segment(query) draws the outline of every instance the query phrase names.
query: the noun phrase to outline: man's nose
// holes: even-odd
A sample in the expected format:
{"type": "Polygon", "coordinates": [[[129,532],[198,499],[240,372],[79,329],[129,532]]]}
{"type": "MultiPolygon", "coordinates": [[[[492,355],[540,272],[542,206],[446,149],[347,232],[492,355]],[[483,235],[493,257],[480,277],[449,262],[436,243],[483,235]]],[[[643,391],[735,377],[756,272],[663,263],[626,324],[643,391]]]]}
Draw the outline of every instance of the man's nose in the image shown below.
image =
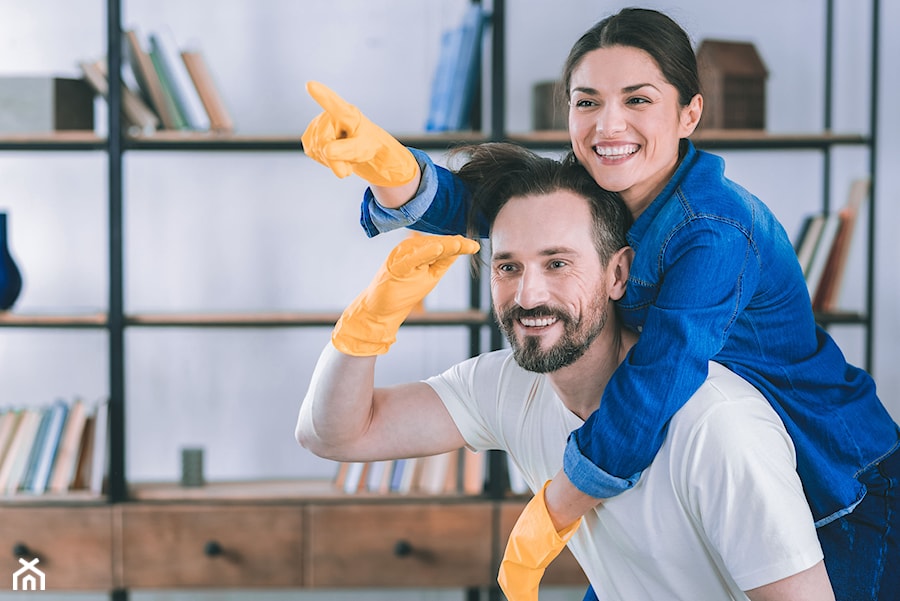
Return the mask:
{"type": "Polygon", "coordinates": [[[516,303],[525,310],[546,304],[549,299],[549,287],[547,279],[541,272],[534,270],[526,270],[520,278],[515,298],[516,303]]]}

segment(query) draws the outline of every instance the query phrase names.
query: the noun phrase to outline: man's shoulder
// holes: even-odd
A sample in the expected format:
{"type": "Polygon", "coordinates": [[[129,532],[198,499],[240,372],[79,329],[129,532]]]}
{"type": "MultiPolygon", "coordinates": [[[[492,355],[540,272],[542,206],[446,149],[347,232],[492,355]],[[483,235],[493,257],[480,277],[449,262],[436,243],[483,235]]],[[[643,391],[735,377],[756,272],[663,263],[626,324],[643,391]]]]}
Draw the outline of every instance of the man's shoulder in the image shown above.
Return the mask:
{"type": "Polygon", "coordinates": [[[693,440],[702,433],[705,441],[730,446],[737,438],[754,435],[760,429],[784,431],[783,423],[762,393],[741,377],[719,363],[710,362],[707,378],[700,387],[674,416],[670,425],[670,434],[681,437],[685,440],[693,440]]]}

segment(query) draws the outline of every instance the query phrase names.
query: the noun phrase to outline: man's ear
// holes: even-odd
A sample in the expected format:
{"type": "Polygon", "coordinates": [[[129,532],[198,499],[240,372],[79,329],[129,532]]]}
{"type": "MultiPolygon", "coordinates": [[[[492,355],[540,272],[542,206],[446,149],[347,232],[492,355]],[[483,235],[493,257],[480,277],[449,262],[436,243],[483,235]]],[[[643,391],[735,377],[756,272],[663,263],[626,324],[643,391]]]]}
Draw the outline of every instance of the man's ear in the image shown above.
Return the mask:
{"type": "Polygon", "coordinates": [[[609,261],[607,267],[609,296],[613,301],[618,300],[624,295],[634,255],[634,251],[631,247],[627,246],[618,250],[609,261]]]}

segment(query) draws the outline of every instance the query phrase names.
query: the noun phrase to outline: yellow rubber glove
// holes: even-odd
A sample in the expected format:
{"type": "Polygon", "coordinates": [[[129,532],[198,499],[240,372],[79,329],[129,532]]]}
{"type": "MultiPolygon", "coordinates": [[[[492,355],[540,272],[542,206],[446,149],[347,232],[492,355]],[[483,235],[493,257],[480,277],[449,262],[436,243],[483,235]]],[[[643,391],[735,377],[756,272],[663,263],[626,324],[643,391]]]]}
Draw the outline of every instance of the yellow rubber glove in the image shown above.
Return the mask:
{"type": "Polygon", "coordinates": [[[417,235],[406,239],[394,248],[366,290],[353,301],[342,314],[332,333],[332,342],[339,351],[354,356],[369,356],[386,353],[395,340],[397,331],[410,312],[435,286],[459,255],[477,253],[480,245],[475,241],[461,236],[443,236],[417,235]]]}
{"type": "Polygon", "coordinates": [[[339,177],[347,177],[352,171],[373,185],[389,187],[407,184],[420,173],[418,164],[411,152],[392,136],[365,117],[358,108],[348,103],[333,91],[319,82],[309,81],[306,86],[308,92],[324,110],[310,122],[301,138],[304,151],[310,157],[328,167],[339,177]]]}
{"type": "Polygon", "coordinates": [[[498,581],[508,601],[537,601],[540,582],[547,567],[559,554],[581,524],[581,518],[559,532],[554,527],[547,509],[545,499],[545,492],[549,479],[542,488],[526,506],[516,523],[510,535],[503,558],[500,565],[498,581]]]}

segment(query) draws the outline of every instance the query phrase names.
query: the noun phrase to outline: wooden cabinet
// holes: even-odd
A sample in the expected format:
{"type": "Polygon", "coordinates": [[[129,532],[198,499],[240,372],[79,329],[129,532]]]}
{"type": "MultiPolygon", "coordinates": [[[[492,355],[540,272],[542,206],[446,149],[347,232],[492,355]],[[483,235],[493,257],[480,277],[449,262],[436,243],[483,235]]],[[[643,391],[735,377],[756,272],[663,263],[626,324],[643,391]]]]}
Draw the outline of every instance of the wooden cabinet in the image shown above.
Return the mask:
{"type": "MultiPolygon", "coordinates": [[[[588,581],[582,570],[569,550],[566,547],[553,563],[548,567],[542,580],[542,585],[588,585],[588,581]]],[[[498,531],[501,557],[507,540],[515,524],[525,505],[524,501],[507,501],[500,504],[498,531]]]]}
{"type": "Polygon", "coordinates": [[[129,588],[145,588],[296,587],[302,584],[302,568],[303,512],[300,506],[277,506],[262,504],[236,506],[224,505],[124,505],[118,507],[120,521],[122,585],[129,588]]]}
{"type": "Polygon", "coordinates": [[[97,590],[109,590],[113,588],[113,532],[112,511],[109,506],[67,506],[63,507],[4,507],[0,519],[0,549],[4,550],[0,564],[0,570],[4,575],[4,581],[24,567],[19,561],[20,557],[30,563],[36,558],[40,561],[32,566],[43,572],[46,591],[97,590]]]}
{"type": "Polygon", "coordinates": [[[492,504],[488,502],[473,502],[446,504],[422,502],[339,505],[311,505],[308,509],[309,532],[306,586],[315,587],[485,587],[490,585],[496,576],[492,571],[492,504]]]}

